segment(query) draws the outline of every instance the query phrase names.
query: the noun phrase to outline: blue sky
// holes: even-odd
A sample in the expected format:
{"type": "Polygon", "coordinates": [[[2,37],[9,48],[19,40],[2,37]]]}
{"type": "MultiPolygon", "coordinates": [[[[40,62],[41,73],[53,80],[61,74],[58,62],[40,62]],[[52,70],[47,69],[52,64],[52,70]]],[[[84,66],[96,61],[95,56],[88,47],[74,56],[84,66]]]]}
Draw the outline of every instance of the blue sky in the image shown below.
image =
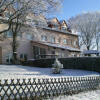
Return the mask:
{"type": "Polygon", "coordinates": [[[60,13],[55,15],[55,17],[56,17],[61,20],[61,19],[65,19],[66,20],[71,17],[81,13],[83,12],[94,11],[100,11],[100,0],[64,0],[61,12],[60,13]]]}

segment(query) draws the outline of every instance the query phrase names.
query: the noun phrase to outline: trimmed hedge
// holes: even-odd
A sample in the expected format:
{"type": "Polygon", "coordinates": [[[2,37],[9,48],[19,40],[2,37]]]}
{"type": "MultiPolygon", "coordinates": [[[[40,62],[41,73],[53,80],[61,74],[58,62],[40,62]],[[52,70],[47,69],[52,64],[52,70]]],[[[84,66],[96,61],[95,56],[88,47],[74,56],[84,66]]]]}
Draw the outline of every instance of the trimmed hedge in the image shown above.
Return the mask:
{"type": "MultiPolygon", "coordinates": [[[[100,57],[72,57],[70,58],[59,58],[60,61],[63,65],[65,70],[66,69],[81,69],[85,70],[94,71],[100,72],[100,57]]],[[[56,59],[38,59],[40,60],[30,61],[28,62],[27,65],[41,67],[42,68],[46,68],[50,67],[51,69],[53,62],[54,64],[54,60],[56,59]]]]}

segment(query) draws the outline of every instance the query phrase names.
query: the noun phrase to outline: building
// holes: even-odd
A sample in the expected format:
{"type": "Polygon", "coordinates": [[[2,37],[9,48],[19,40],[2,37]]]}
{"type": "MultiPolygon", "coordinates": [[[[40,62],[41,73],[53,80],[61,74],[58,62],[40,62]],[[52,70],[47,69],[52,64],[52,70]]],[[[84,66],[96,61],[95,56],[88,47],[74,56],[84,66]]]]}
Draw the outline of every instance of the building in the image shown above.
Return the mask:
{"type": "Polygon", "coordinates": [[[85,50],[84,52],[83,50],[83,54],[82,52],[83,56],[93,56],[91,57],[99,56],[100,52],[97,50],[85,50]]]}
{"type": "MultiPolygon", "coordinates": [[[[26,60],[32,59],[36,59],[49,58],[57,56],[60,58],[62,58],[74,56],[78,56],[80,55],[80,51],[78,43],[78,35],[76,34],[72,34],[71,30],[69,29],[67,24],[66,21],[59,21],[57,18],[47,19],[42,16],[38,16],[32,15],[31,14],[27,16],[27,20],[25,26],[24,24],[20,32],[17,37],[18,46],[17,51],[17,55],[18,59],[28,59],[26,60]]],[[[11,63],[12,59],[12,49],[11,45],[12,39],[12,34],[10,31],[5,33],[0,36],[0,63],[11,63]]]]}

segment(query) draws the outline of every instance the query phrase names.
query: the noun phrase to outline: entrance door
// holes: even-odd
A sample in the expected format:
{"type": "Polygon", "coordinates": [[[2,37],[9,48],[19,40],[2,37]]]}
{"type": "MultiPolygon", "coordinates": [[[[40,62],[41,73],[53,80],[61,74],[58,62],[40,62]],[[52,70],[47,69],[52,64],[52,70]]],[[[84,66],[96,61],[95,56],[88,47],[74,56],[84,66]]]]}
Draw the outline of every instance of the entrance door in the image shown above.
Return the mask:
{"type": "Polygon", "coordinates": [[[0,46],[0,65],[2,62],[2,48],[0,46]]]}

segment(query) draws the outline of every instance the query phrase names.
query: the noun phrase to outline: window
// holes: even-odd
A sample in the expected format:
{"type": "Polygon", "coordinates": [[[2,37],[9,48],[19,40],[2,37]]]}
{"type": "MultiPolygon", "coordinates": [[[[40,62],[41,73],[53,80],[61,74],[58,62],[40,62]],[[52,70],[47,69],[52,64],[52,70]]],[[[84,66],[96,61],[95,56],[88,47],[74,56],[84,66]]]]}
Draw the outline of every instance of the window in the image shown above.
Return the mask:
{"type": "Polygon", "coordinates": [[[68,41],[69,46],[70,45],[74,44],[73,43],[73,42],[70,38],[68,41]]]}
{"type": "Polygon", "coordinates": [[[40,48],[40,53],[41,57],[40,55],[41,58],[46,58],[45,54],[46,56],[46,50],[44,48],[40,48]]]}
{"type": "Polygon", "coordinates": [[[66,44],[67,44],[67,39],[63,39],[63,43],[66,44]]]}
{"type": "Polygon", "coordinates": [[[55,51],[51,51],[52,54],[55,54],[55,51]]]}
{"type": "Polygon", "coordinates": [[[35,46],[33,46],[33,49],[34,59],[39,59],[39,56],[37,55],[41,54],[39,52],[39,50],[40,52],[39,47],[35,46]]]}
{"type": "Polygon", "coordinates": [[[21,38],[22,38],[22,33],[18,33],[17,36],[21,38]]]}
{"type": "Polygon", "coordinates": [[[55,43],[55,37],[51,37],[51,42],[54,43],[55,43]]]}
{"type": "Polygon", "coordinates": [[[38,25],[40,23],[36,20],[32,20],[32,25],[38,25]]]}
{"type": "Polygon", "coordinates": [[[67,30],[67,27],[66,26],[62,26],[63,31],[64,30],[67,30]]]}
{"type": "Polygon", "coordinates": [[[52,55],[51,58],[55,58],[55,51],[51,51],[52,55]]]}
{"type": "Polygon", "coordinates": [[[10,38],[12,38],[13,35],[11,31],[8,31],[4,33],[4,36],[10,38]]]}
{"type": "Polygon", "coordinates": [[[27,54],[20,54],[20,59],[27,60],[27,54]]]}
{"type": "Polygon", "coordinates": [[[27,19],[28,24],[34,25],[38,25],[39,24],[38,21],[30,19],[27,19]]]}
{"type": "Polygon", "coordinates": [[[43,41],[47,41],[47,36],[43,35],[41,37],[42,42],[43,41]]]}
{"type": "Polygon", "coordinates": [[[46,56],[45,57],[46,51],[44,48],[36,47],[38,46],[33,46],[33,49],[34,59],[45,58],[46,56]],[[40,56],[39,57],[39,55],[40,55],[40,56]]]}
{"type": "Polygon", "coordinates": [[[9,53],[6,57],[6,62],[9,64],[13,63],[12,62],[12,53],[9,53]]]}
{"type": "Polygon", "coordinates": [[[26,34],[26,38],[29,40],[33,40],[33,35],[31,34],[26,34]]]}
{"type": "Polygon", "coordinates": [[[61,38],[58,38],[58,43],[61,43],[61,38]]]}
{"type": "Polygon", "coordinates": [[[73,40],[69,40],[71,41],[71,46],[73,44],[73,40]]]}
{"type": "Polygon", "coordinates": [[[10,16],[10,12],[6,11],[5,13],[5,17],[9,18],[10,16]]]}
{"type": "Polygon", "coordinates": [[[77,42],[75,40],[73,44],[75,47],[77,44],[77,42]]]}
{"type": "MultiPolygon", "coordinates": [[[[11,30],[8,31],[4,33],[4,37],[11,38],[13,37],[13,34],[11,30]]],[[[18,35],[21,39],[22,37],[22,33],[17,33],[17,37],[18,35]]]]}
{"type": "Polygon", "coordinates": [[[27,19],[28,22],[31,22],[31,19],[27,19]]]}
{"type": "Polygon", "coordinates": [[[65,55],[62,51],[61,54],[62,59],[65,55]]]}

